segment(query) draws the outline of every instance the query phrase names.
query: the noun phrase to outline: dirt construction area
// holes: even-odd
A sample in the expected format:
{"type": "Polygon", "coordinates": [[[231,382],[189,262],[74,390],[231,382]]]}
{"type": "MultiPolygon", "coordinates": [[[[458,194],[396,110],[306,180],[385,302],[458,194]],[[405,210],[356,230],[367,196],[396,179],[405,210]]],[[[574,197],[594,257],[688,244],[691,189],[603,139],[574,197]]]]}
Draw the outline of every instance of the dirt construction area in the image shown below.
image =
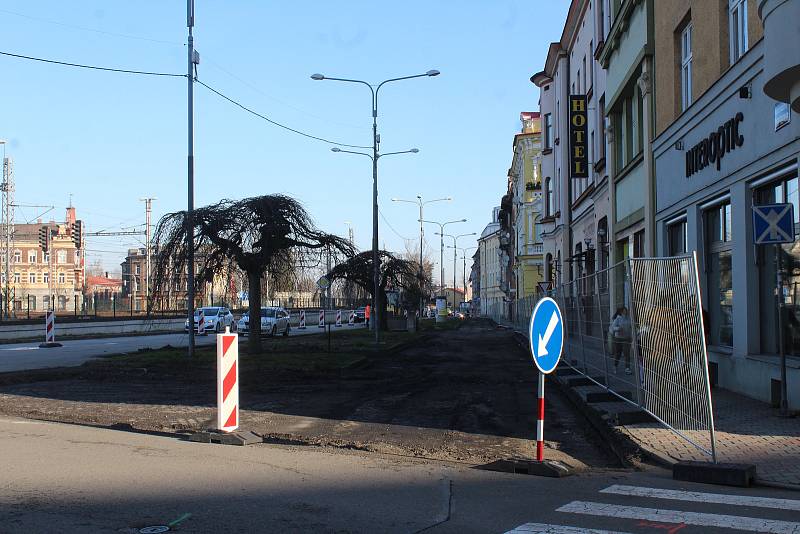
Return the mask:
{"type": "MultiPolygon", "coordinates": [[[[240,365],[241,428],[255,432],[271,442],[346,448],[480,465],[503,459],[535,457],[536,400],[536,371],[527,352],[520,348],[509,331],[484,320],[470,320],[441,329],[429,329],[416,334],[388,335],[385,345],[375,350],[367,332],[337,332],[331,354],[327,352],[325,335],[265,341],[264,353],[247,355],[243,338],[240,365]]],[[[91,361],[81,367],[0,374],[0,414],[37,419],[112,427],[118,429],[179,434],[212,428],[216,417],[215,356],[210,349],[202,349],[193,361],[175,348],[91,361]]],[[[545,434],[547,458],[564,461],[578,470],[615,467],[619,465],[585,420],[554,385],[547,390],[545,434]]]]}

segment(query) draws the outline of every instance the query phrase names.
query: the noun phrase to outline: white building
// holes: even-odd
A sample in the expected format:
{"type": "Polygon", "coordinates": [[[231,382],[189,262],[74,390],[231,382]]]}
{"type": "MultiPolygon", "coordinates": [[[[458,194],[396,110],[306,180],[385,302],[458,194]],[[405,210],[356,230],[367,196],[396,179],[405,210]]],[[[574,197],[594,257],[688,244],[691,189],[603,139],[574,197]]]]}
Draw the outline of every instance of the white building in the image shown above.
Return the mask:
{"type": "Polygon", "coordinates": [[[500,241],[500,224],[498,218],[500,206],[493,209],[491,222],[486,226],[478,240],[480,255],[480,292],[481,314],[487,316],[500,317],[505,307],[504,302],[505,293],[501,289],[502,271],[500,241]]]}

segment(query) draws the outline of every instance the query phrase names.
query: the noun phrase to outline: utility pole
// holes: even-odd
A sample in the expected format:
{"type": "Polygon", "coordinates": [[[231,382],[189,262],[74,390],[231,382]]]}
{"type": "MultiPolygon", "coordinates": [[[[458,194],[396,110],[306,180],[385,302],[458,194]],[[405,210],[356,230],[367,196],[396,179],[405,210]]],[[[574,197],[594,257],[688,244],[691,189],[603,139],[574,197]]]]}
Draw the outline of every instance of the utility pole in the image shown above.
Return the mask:
{"type": "Polygon", "coordinates": [[[145,202],[146,216],[146,228],[145,232],[146,238],[146,251],[145,284],[146,310],[149,315],[150,309],[150,287],[151,265],[151,215],[152,201],[158,199],[154,197],[140,198],[140,201],[145,202]]]}
{"type": "Polygon", "coordinates": [[[194,317],[193,311],[194,307],[194,226],[193,222],[194,210],[194,173],[193,150],[193,73],[194,65],[199,62],[194,50],[193,38],[194,14],[194,0],[187,0],[187,17],[188,37],[187,41],[188,55],[187,77],[188,89],[188,155],[187,159],[188,167],[187,171],[188,189],[186,224],[187,244],[187,312],[189,328],[188,356],[193,358],[195,346],[194,317]]]}
{"type": "Polygon", "coordinates": [[[14,211],[13,207],[14,197],[13,164],[10,158],[5,157],[5,140],[0,140],[3,145],[4,151],[2,174],[2,188],[3,212],[2,211],[5,240],[5,254],[4,269],[5,277],[3,307],[3,312],[6,319],[10,319],[10,304],[11,300],[10,281],[11,277],[10,264],[10,259],[12,252],[12,240],[14,225],[13,221],[14,211]]]}

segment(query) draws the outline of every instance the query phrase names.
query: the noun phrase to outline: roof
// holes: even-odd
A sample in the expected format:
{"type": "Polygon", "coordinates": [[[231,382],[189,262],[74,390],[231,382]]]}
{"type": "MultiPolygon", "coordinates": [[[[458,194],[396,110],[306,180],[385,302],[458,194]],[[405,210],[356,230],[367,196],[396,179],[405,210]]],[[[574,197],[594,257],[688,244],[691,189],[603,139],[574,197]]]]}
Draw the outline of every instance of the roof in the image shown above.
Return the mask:
{"type": "Polygon", "coordinates": [[[101,276],[86,276],[86,284],[89,286],[111,286],[122,285],[122,279],[117,279],[109,278],[101,276]]]}

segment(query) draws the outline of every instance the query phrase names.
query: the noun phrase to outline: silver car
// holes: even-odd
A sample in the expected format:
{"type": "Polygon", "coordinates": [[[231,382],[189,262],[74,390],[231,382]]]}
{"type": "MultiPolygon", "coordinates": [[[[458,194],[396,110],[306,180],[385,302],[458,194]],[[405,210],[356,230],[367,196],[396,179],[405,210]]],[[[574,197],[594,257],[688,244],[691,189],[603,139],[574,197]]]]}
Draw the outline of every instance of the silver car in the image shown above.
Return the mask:
{"type": "MultiPolygon", "coordinates": [[[[203,329],[201,333],[215,332],[218,333],[224,332],[226,326],[233,330],[235,326],[233,315],[228,308],[221,307],[206,307],[195,310],[194,315],[194,321],[193,329],[197,332],[201,310],[203,317],[203,329]]],[[[185,322],[184,330],[188,332],[188,318],[185,322]]]]}
{"type": "MultiPolygon", "coordinates": [[[[289,318],[289,313],[281,307],[261,307],[261,331],[262,335],[275,336],[281,334],[288,337],[290,331],[289,318]]],[[[243,335],[249,335],[249,314],[245,313],[237,324],[237,331],[243,335]]]]}

